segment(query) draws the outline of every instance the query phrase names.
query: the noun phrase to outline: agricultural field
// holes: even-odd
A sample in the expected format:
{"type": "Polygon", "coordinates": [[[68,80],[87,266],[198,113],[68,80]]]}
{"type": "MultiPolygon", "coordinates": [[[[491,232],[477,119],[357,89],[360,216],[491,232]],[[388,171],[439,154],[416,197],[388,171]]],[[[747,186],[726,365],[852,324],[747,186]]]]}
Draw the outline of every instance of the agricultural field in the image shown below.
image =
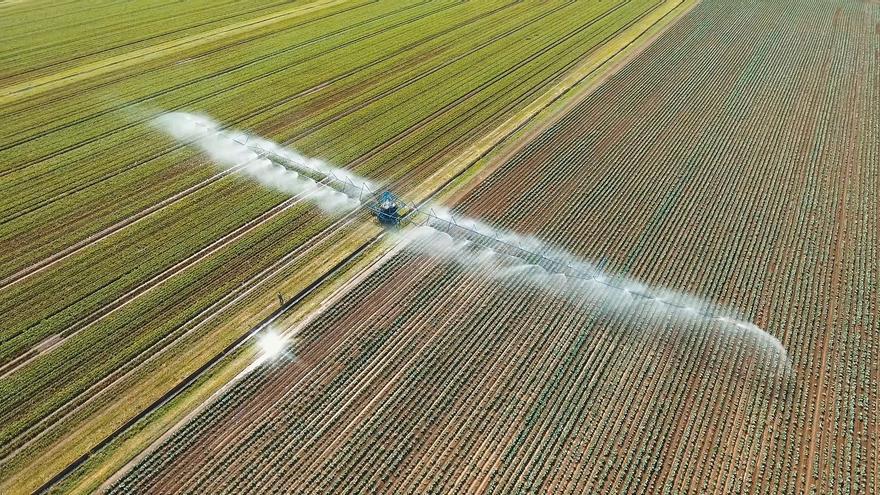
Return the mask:
{"type": "Polygon", "coordinates": [[[0,493],[25,493],[45,489],[88,491],[121,468],[192,407],[248,355],[247,336],[262,321],[299,311],[297,294],[308,294],[318,283],[341,282],[346,263],[365,263],[382,231],[363,211],[327,216],[302,197],[267,189],[230,169],[218,169],[208,156],[165,135],[153,122],[167,111],[205,113],[224,125],[263,136],[352,171],[413,198],[425,197],[446,185],[477,176],[474,166],[497,145],[512,146],[558,107],[606,75],[694,4],[692,0],[628,0],[585,2],[315,0],[287,2],[198,1],[54,2],[35,0],[0,4],[0,221],[0,493]]]}
{"type": "Polygon", "coordinates": [[[103,485],[113,493],[239,492],[534,493],[878,493],[880,361],[880,256],[880,3],[857,0],[732,1],[703,0],[624,66],[516,152],[487,169],[482,181],[444,197],[461,215],[542,240],[587,260],[605,260],[604,272],[613,278],[634,280],[734,309],[759,328],[749,330],[700,316],[676,317],[658,304],[636,304],[608,291],[590,291],[558,275],[509,271],[511,260],[485,253],[465,258],[453,238],[389,236],[387,254],[310,318],[281,320],[274,329],[289,340],[284,355],[254,365],[103,485]],[[786,352],[771,352],[776,338],[786,352]]]}

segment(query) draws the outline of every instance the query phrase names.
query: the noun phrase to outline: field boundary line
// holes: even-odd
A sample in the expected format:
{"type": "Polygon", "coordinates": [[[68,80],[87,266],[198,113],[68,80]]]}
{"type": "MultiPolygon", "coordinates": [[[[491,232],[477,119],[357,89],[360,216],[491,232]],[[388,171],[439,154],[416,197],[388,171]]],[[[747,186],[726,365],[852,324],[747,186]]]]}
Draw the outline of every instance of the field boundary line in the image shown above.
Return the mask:
{"type": "Polygon", "coordinates": [[[0,105],[12,103],[22,98],[36,95],[97,76],[113,72],[117,70],[175,53],[182,50],[196,47],[231,36],[246,33],[259,28],[265,27],[323,9],[342,4],[347,0],[317,0],[317,1],[217,28],[208,31],[161,43],[54,73],[11,85],[0,89],[0,105]]]}

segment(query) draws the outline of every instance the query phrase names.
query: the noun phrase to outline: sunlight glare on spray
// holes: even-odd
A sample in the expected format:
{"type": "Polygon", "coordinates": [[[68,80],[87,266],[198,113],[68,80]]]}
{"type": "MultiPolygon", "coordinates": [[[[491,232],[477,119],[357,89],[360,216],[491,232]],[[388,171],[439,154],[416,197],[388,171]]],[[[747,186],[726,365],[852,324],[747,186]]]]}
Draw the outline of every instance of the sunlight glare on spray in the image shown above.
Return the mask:
{"type": "Polygon", "coordinates": [[[273,330],[269,330],[262,335],[258,340],[258,344],[262,352],[262,357],[266,360],[275,359],[283,353],[287,345],[286,339],[274,331],[273,330]]]}

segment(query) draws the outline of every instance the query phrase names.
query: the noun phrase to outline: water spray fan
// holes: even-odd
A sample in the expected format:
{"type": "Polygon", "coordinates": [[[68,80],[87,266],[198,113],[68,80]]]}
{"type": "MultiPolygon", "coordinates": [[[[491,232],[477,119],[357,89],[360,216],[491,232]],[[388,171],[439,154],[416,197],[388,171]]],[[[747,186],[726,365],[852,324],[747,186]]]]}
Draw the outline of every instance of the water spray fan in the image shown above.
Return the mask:
{"type": "Polygon", "coordinates": [[[381,226],[397,231],[411,226],[446,235],[483,252],[510,257],[525,267],[537,267],[549,273],[562,276],[598,290],[614,291],[632,303],[645,303],[659,305],[684,316],[702,318],[755,335],[776,353],[785,358],[785,348],[771,335],[750,322],[740,320],[708,304],[685,303],[658,291],[625,281],[608,279],[597,267],[578,261],[575,257],[553,250],[540,241],[526,239],[514,233],[500,230],[472,219],[457,218],[450,211],[425,203],[407,202],[389,190],[379,190],[371,182],[346,170],[333,167],[320,160],[306,157],[296,152],[265,139],[237,132],[222,131],[217,124],[204,117],[196,118],[183,114],[188,124],[200,129],[199,136],[223,137],[224,142],[297,175],[308,177],[318,189],[351,198],[358,205],[367,209],[381,226]]]}

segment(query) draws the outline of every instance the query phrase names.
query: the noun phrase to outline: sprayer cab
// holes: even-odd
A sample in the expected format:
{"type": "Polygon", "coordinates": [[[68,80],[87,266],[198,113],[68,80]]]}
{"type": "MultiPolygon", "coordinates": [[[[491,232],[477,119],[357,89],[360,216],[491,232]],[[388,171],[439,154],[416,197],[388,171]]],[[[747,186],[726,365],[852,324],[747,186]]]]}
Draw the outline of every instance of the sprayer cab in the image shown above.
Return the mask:
{"type": "Polygon", "coordinates": [[[401,215],[400,211],[401,207],[400,202],[396,196],[389,191],[384,191],[379,197],[376,203],[371,209],[379,222],[383,225],[390,226],[399,226],[401,219],[401,215]]]}

